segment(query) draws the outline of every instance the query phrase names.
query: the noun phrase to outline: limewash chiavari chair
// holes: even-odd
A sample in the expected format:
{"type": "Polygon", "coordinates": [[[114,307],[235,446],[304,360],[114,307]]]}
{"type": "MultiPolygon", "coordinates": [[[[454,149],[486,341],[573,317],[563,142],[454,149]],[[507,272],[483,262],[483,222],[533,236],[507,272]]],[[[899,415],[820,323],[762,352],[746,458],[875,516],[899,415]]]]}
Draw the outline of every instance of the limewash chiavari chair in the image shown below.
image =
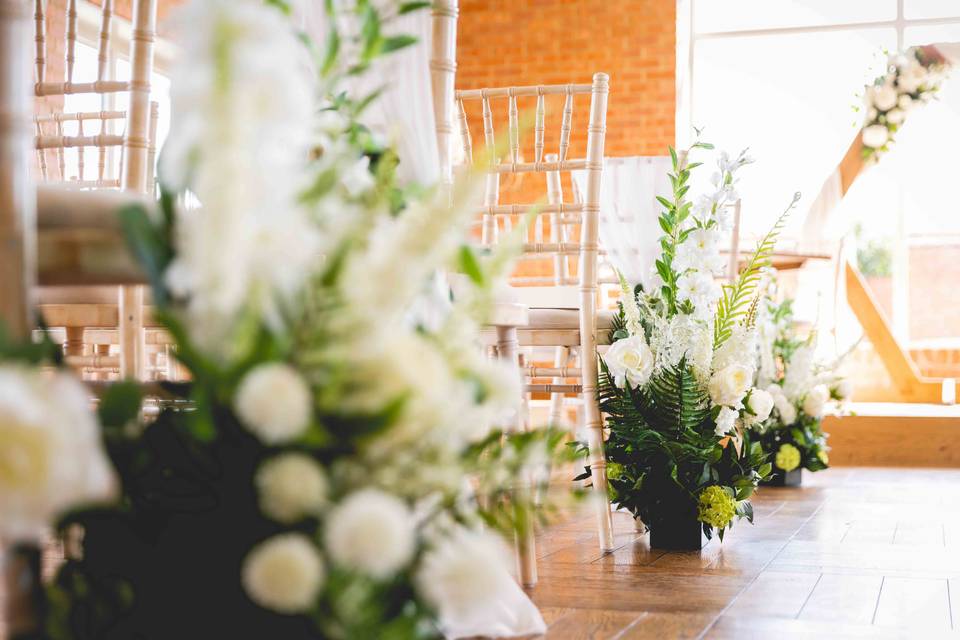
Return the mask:
{"type": "MultiPolygon", "coordinates": [[[[529,324],[518,331],[521,346],[563,347],[555,353],[554,368],[527,368],[526,375],[553,378],[554,384],[526,384],[527,392],[555,394],[576,393],[583,397],[584,424],[590,443],[593,486],[597,494],[599,537],[602,551],[613,549],[612,527],[607,497],[606,464],[603,449],[603,429],[597,397],[597,296],[599,192],[602,169],[609,78],[606,74],[596,73],[591,84],[542,85],[456,91],[458,122],[466,162],[473,163],[473,143],[469,129],[466,103],[480,100],[485,144],[488,161],[484,205],[480,213],[481,243],[488,248],[499,241],[501,219],[508,230],[511,219],[533,213],[550,221],[550,242],[542,242],[542,224],[534,224],[534,241],[523,245],[523,259],[548,259],[556,271],[552,276],[513,277],[511,285],[548,285],[512,287],[514,298],[530,307],[529,324]],[[543,173],[546,181],[547,205],[499,204],[501,177],[543,173]],[[569,160],[574,104],[576,95],[591,96],[586,158],[569,160]],[[518,98],[536,99],[533,162],[522,160],[518,98]],[[545,154],[546,96],[557,95],[564,97],[557,155],[545,154]],[[587,171],[586,192],[582,203],[564,204],[560,186],[560,175],[575,170],[587,171]],[[494,102],[506,100],[509,148],[506,161],[497,161],[494,125],[494,102]],[[569,371],[570,349],[580,354],[578,371],[569,371]],[[580,384],[556,384],[562,379],[580,377],[580,384]],[[571,241],[575,228],[580,230],[579,242],[571,241]],[[571,257],[577,260],[575,276],[570,268],[571,257]]],[[[551,407],[551,412],[560,412],[558,400],[551,407]]]]}
{"type": "MultiPolygon", "coordinates": [[[[133,5],[133,26],[130,48],[131,80],[117,80],[108,78],[114,1],[104,0],[101,4],[96,80],[75,82],[77,42],[77,0],[67,0],[65,10],[64,78],[62,82],[49,81],[46,71],[47,53],[51,46],[46,32],[45,0],[34,0],[35,83],[34,96],[45,99],[80,94],[100,95],[102,105],[110,94],[129,93],[129,105],[127,111],[106,110],[78,113],[56,113],[38,116],[35,121],[39,171],[42,179],[74,188],[115,189],[153,195],[158,105],[149,101],[157,0],[134,0],[133,5]],[[87,179],[84,164],[84,150],[97,149],[96,178],[87,179]],[[77,176],[66,176],[65,158],[68,148],[77,151],[77,176]],[[106,173],[109,149],[120,149],[119,169],[112,175],[106,173]],[[107,124],[124,120],[124,134],[113,133],[107,124]],[[65,135],[64,122],[76,123],[76,135],[65,135]],[[84,124],[92,120],[100,123],[94,135],[84,124]],[[47,154],[55,151],[57,173],[52,167],[47,154]]],[[[79,303],[76,294],[66,296],[74,302],[66,303],[60,288],[38,290],[43,314],[55,306],[59,312],[46,319],[47,325],[65,327],[65,356],[80,367],[115,369],[121,377],[144,378],[149,367],[144,342],[144,286],[132,285],[94,294],[89,300],[79,303]],[[86,330],[102,326],[85,324],[92,316],[103,317],[110,315],[111,308],[116,310],[117,356],[110,355],[109,346],[88,344],[84,337],[86,330]]],[[[41,277],[41,285],[49,284],[41,277]]]]}

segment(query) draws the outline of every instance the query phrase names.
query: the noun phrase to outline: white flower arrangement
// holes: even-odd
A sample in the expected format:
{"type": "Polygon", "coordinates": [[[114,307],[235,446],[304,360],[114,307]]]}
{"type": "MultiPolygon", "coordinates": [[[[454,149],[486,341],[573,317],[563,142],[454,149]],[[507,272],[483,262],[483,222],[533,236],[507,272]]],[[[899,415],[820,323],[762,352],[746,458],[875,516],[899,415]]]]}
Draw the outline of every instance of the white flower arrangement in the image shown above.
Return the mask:
{"type": "MultiPolygon", "coordinates": [[[[107,425],[123,442],[115,457],[125,506],[75,516],[89,524],[90,553],[64,567],[94,583],[122,578],[133,594],[176,583],[162,598],[139,600],[136,610],[109,610],[110,622],[154,630],[182,624],[186,636],[194,621],[169,619],[178,602],[196,603],[214,583],[237,620],[250,621],[280,638],[306,630],[321,637],[408,637],[455,626],[459,614],[475,622],[514,606],[524,608],[532,635],[546,630],[530,600],[501,603],[502,585],[514,584],[508,559],[479,527],[482,520],[509,534],[530,505],[521,498],[506,500],[521,475],[549,460],[560,439],[551,433],[504,434],[497,423],[516,416],[522,397],[519,370],[484,360],[479,331],[499,276],[510,266],[507,252],[479,257],[466,244],[478,188],[472,179],[446,193],[430,193],[413,201],[395,181],[391,149],[370,149],[358,118],[362,102],[342,93],[325,70],[315,69],[302,40],[279,4],[255,0],[193,0],[180,13],[182,61],[172,79],[175,110],[168,151],[164,152],[159,208],[129,212],[143,231],[135,240],[155,288],[157,316],[177,341],[177,357],[190,374],[189,382],[168,386],[177,399],[164,403],[156,418],[131,430],[116,415],[141,399],[137,389],[115,389],[102,403],[117,422],[107,425]],[[473,278],[462,295],[428,327],[410,313],[435,272],[467,264],[473,278]],[[205,559],[214,553],[219,566],[195,584],[176,580],[205,559]],[[230,531],[222,545],[184,544],[212,531],[230,531]],[[463,563],[446,561],[465,544],[474,551],[463,563]]],[[[58,511],[92,495],[88,476],[104,466],[78,466],[97,443],[95,426],[76,423],[80,400],[6,398],[0,368],[0,406],[28,407],[34,414],[0,418],[0,436],[30,434],[21,427],[50,422],[55,432],[73,428],[76,464],[50,464],[61,474],[28,498],[42,509],[27,529],[46,527],[58,511]]],[[[366,42],[326,43],[335,69],[363,70],[377,53],[409,45],[407,37],[382,35],[379,9],[370,3],[336,2],[335,30],[342,17],[362,18],[369,27],[348,36],[366,42]],[[367,57],[345,63],[350,51],[367,57]]],[[[61,453],[61,442],[24,436],[22,450],[0,450],[0,500],[15,513],[22,496],[4,491],[4,465],[61,453]]],[[[101,595],[75,592],[76,580],[58,583],[50,614],[67,617],[101,595]]]]}
{"type": "Polygon", "coordinates": [[[911,47],[900,53],[892,54],[887,59],[887,72],[865,88],[863,99],[864,119],[861,125],[862,154],[865,159],[877,159],[883,153],[889,150],[891,142],[910,111],[934,98],[947,72],[947,63],[934,47],[911,47]]]}

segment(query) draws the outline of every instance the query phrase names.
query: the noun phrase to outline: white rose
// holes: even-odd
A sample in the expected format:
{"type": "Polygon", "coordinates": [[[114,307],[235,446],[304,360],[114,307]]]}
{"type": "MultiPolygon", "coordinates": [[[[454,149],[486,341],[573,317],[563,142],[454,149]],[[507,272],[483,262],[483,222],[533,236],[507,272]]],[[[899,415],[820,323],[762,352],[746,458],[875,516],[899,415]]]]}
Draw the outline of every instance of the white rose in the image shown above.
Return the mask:
{"type": "Polygon", "coordinates": [[[797,418],[797,414],[796,409],[792,402],[784,396],[774,396],[774,404],[783,424],[788,426],[793,424],[797,418]]]}
{"type": "Polygon", "coordinates": [[[876,108],[870,107],[867,113],[867,122],[874,122],[878,117],[879,113],[876,108]]]}
{"type": "Polygon", "coordinates": [[[905,112],[901,109],[897,108],[890,111],[886,114],[887,121],[892,124],[898,125],[902,123],[905,118],[905,112]]]}
{"type": "Polygon", "coordinates": [[[887,111],[893,108],[897,104],[898,96],[896,89],[890,84],[885,84],[872,87],[871,92],[873,105],[880,111],[887,111]]]}
{"type": "Polygon", "coordinates": [[[717,419],[715,431],[716,435],[721,437],[731,432],[735,427],[736,421],[739,415],[738,411],[725,406],[720,409],[717,419]]]}
{"type": "Polygon", "coordinates": [[[436,609],[439,615],[441,629],[448,627],[451,621],[484,619],[488,614],[490,605],[499,595],[512,589],[512,578],[509,572],[509,555],[502,541],[491,533],[457,528],[453,533],[440,540],[425,553],[415,576],[415,586],[426,602],[436,609]]]}
{"type": "Polygon", "coordinates": [[[803,400],[802,408],[805,414],[814,418],[821,418],[824,413],[826,403],[829,399],[829,392],[825,385],[817,385],[806,394],[803,400]]]}
{"type": "Polygon", "coordinates": [[[292,533],[272,537],[253,548],[245,558],[242,568],[242,584],[250,599],[261,607],[284,614],[295,614],[307,611],[315,602],[323,585],[326,575],[322,558],[316,546],[304,534],[292,533]]]}
{"type": "Polygon", "coordinates": [[[751,384],[753,373],[752,368],[739,364],[731,364],[713,374],[709,382],[709,392],[714,404],[738,408],[741,404],[742,399],[751,384]]]}
{"type": "Polygon", "coordinates": [[[0,539],[7,541],[39,541],[58,515],[83,503],[110,498],[115,488],[113,471],[103,449],[99,426],[90,409],[89,393],[81,383],[67,373],[46,374],[37,369],[8,364],[0,366],[0,515],[0,539]]]}
{"type": "Polygon", "coordinates": [[[878,124],[865,127],[862,131],[862,141],[865,146],[873,148],[881,148],[889,141],[889,133],[887,127],[883,125],[878,124]]]}
{"type": "Polygon", "coordinates": [[[928,74],[925,68],[916,62],[901,71],[897,79],[898,87],[906,93],[913,93],[926,83],[928,74]]]}
{"type": "Polygon", "coordinates": [[[914,102],[912,98],[908,95],[904,94],[905,95],[901,95],[898,101],[898,105],[899,109],[903,111],[907,111],[914,106],[914,102]]]}
{"type": "Polygon", "coordinates": [[[245,426],[268,445],[282,444],[301,436],[309,426],[312,406],[311,392],[306,382],[292,366],[280,363],[266,363],[258,366],[246,374],[241,381],[236,393],[234,408],[238,416],[245,426]]]}
{"type": "Polygon", "coordinates": [[[772,395],[766,391],[755,387],[751,392],[747,403],[747,407],[751,413],[745,414],[745,421],[749,424],[759,423],[767,419],[771,413],[774,403],[774,399],[772,395]]]}
{"type": "Polygon", "coordinates": [[[834,387],[834,394],[841,400],[847,400],[853,395],[854,387],[853,382],[848,379],[840,379],[834,387]]]}
{"type": "Polygon", "coordinates": [[[323,471],[314,459],[304,453],[288,453],[271,458],[260,467],[254,480],[259,494],[260,509],[270,518],[283,523],[292,523],[305,517],[318,515],[327,501],[328,493],[328,483],[323,471]]]}
{"type": "Polygon", "coordinates": [[[325,536],[325,544],[333,561],[340,566],[380,579],[388,578],[408,564],[412,558],[415,548],[415,523],[412,513],[404,502],[392,495],[376,489],[366,489],[351,494],[328,515],[325,536]]]}
{"type": "Polygon", "coordinates": [[[653,354],[642,335],[636,335],[614,342],[609,348],[603,358],[608,369],[614,380],[614,384],[620,388],[624,388],[628,382],[632,388],[637,388],[645,384],[649,379],[652,371],[654,360],[653,354]]]}

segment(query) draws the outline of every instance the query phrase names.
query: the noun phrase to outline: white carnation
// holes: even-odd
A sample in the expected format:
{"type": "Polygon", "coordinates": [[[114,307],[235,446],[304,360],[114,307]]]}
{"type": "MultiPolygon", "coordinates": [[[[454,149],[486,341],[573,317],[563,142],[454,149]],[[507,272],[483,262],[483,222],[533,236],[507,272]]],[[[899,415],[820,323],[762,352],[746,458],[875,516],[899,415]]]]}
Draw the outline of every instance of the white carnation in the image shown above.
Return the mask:
{"type": "Polygon", "coordinates": [[[235,411],[246,427],[268,445],[281,444],[295,439],[304,433],[310,424],[312,407],[311,392],[306,382],[293,367],[282,363],[266,363],[258,366],[245,375],[237,389],[234,404],[235,411]]]}
{"type": "Polygon", "coordinates": [[[743,398],[750,386],[753,375],[752,368],[739,364],[732,364],[716,372],[711,378],[708,386],[711,398],[715,405],[721,405],[736,408],[740,407],[743,398]]]}
{"type": "Polygon", "coordinates": [[[805,396],[803,400],[802,407],[805,414],[814,418],[821,418],[824,413],[826,404],[830,397],[829,391],[825,385],[817,385],[810,390],[805,396]]]}
{"type": "Polygon", "coordinates": [[[646,384],[653,370],[654,356],[642,334],[615,341],[607,351],[603,359],[617,387],[624,388],[628,383],[634,389],[646,384]]]}
{"type": "Polygon", "coordinates": [[[880,111],[887,111],[896,106],[898,98],[898,94],[895,88],[889,84],[882,85],[871,87],[871,93],[873,105],[880,111]]]}
{"type": "Polygon", "coordinates": [[[415,586],[426,602],[437,610],[443,628],[446,621],[482,619],[498,596],[511,588],[512,578],[509,572],[509,556],[501,540],[492,534],[458,527],[453,533],[438,541],[424,556],[415,576],[415,586]]]}
{"type": "Polygon", "coordinates": [[[292,533],[275,536],[261,543],[249,552],[243,563],[242,572],[242,583],[246,592],[253,602],[264,608],[284,614],[297,614],[309,610],[316,600],[324,583],[326,575],[322,558],[316,546],[303,534],[292,533]]]}
{"type": "Polygon", "coordinates": [[[715,433],[718,436],[723,436],[734,430],[739,413],[735,410],[728,407],[722,407],[718,415],[716,424],[715,433]]]}
{"type": "Polygon", "coordinates": [[[885,125],[876,124],[866,127],[862,131],[862,140],[864,145],[871,148],[881,148],[889,141],[889,132],[885,125]]]}
{"type": "Polygon", "coordinates": [[[255,481],[259,494],[259,503],[262,511],[269,517],[281,523],[291,523],[308,516],[317,516],[326,503],[328,496],[328,483],[323,471],[314,459],[304,453],[288,453],[271,458],[261,466],[256,475],[255,481]]]}
{"type": "Polygon", "coordinates": [[[87,502],[110,498],[115,487],[113,472],[102,446],[99,427],[90,408],[89,394],[84,386],[69,374],[59,373],[49,376],[36,369],[9,364],[0,366],[0,515],[0,539],[7,541],[38,541],[62,512],[87,502]]]}
{"type": "Polygon", "coordinates": [[[745,419],[748,424],[752,424],[762,422],[768,418],[774,406],[774,399],[772,395],[763,389],[755,388],[751,391],[747,404],[747,407],[751,413],[745,414],[745,419]]]}
{"type": "Polygon", "coordinates": [[[404,502],[392,495],[376,489],[366,489],[351,494],[328,515],[325,534],[325,545],[334,563],[348,569],[379,579],[388,578],[406,566],[412,558],[416,546],[415,523],[412,513],[404,502]]]}

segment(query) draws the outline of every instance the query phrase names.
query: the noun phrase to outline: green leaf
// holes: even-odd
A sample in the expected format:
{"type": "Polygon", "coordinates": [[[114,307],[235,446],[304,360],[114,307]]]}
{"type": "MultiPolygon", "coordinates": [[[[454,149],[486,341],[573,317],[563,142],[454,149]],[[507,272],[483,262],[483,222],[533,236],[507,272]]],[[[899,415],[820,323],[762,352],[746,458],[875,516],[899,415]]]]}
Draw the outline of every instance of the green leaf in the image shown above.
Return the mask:
{"type": "Polygon", "coordinates": [[[98,408],[99,421],[106,427],[122,427],[136,419],[141,408],[143,396],[140,386],[136,382],[127,380],[110,385],[100,400],[98,408]]]}
{"type": "Polygon", "coordinates": [[[473,249],[467,245],[461,245],[458,255],[458,266],[461,272],[468,276],[475,285],[479,286],[483,286],[485,281],[483,271],[478,259],[473,249]]]}
{"type": "Polygon", "coordinates": [[[329,74],[335,66],[339,54],[341,41],[339,33],[336,27],[335,23],[331,22],[331,26],[328,32],[325,51],[321,67],[321,74],[325,76],[329,74]]]}
{"type": "Polygon", "coordinates": [[[165,305],[169,299],[164,280],[164,273],[173,255],[172,250],[164,236],[150,220],[145,208],[140,204],[124,206],[118,213],[120,224],[132,252],[144,269],[152,286],[155,302],[159,305],[165,305]]]}
{"type": "Polygon", "coordinates": [[[410,46],[418,42],[418,38],[410,35],[397,35],[384,39],[380,48],[380,54],[387,54],[410,46]]]}
{"type": "Polygon", "coordinates": [[[427,8],[431,6],[431,2],[427,1],[420,1],[418,2],[405,2],[400,5],[398,9],[398,15],[403,15],[421,9],[427,8]]]}

